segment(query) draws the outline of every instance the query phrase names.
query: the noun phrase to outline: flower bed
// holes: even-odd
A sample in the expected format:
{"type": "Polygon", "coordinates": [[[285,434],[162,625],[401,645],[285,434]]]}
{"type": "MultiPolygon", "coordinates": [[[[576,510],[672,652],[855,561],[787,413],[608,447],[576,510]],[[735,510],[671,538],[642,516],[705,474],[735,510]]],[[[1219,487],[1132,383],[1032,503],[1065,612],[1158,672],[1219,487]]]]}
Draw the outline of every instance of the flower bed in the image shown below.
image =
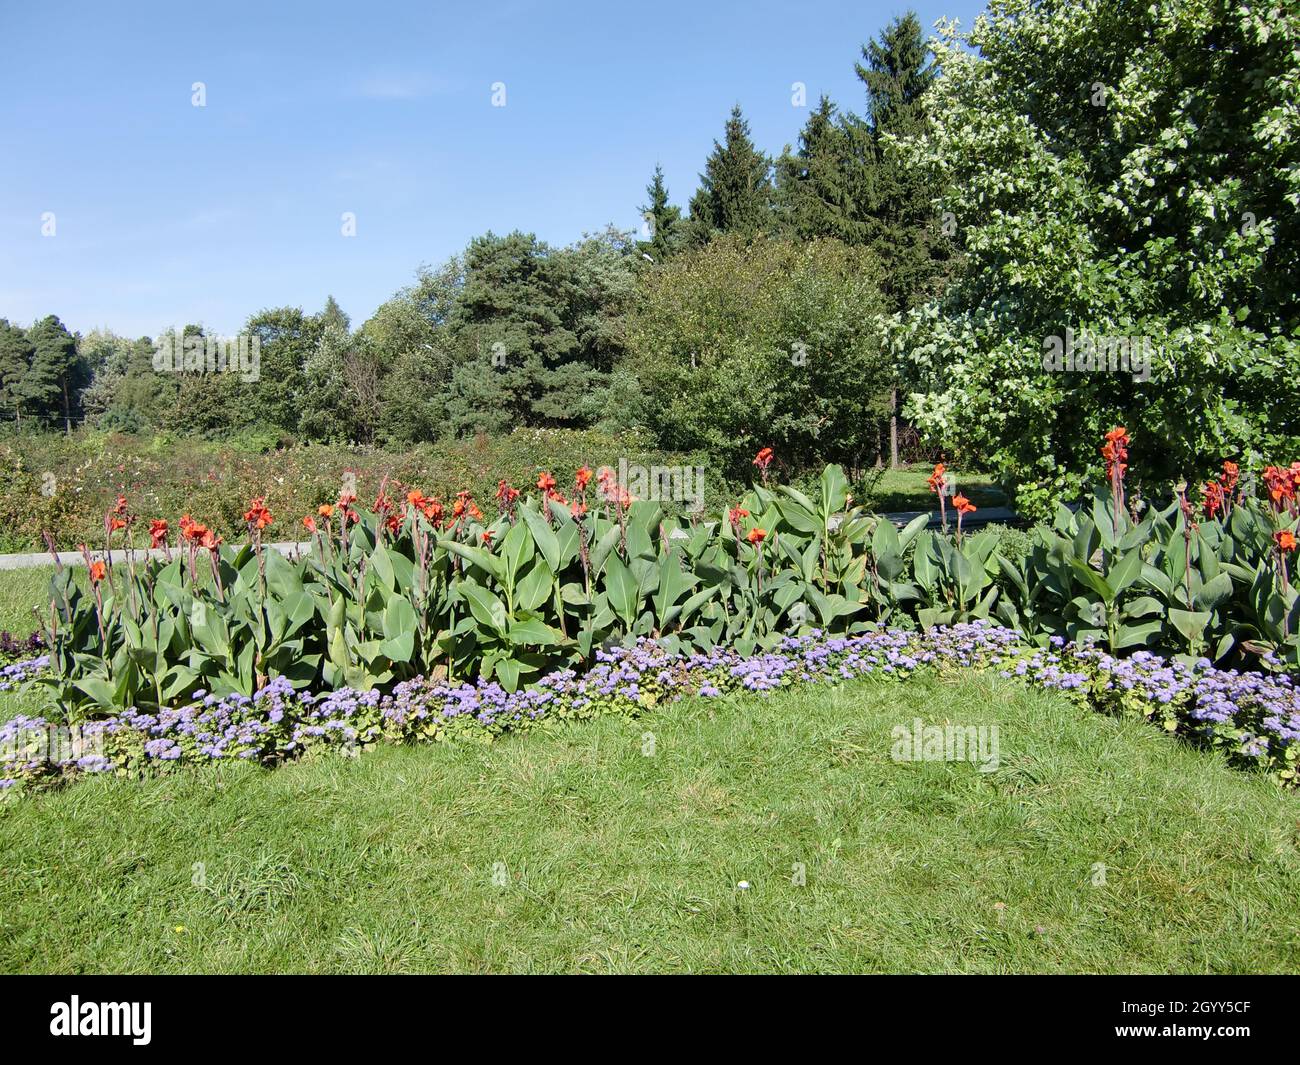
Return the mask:
{"type": "Polygon", "coordinates": [[[1264,769],[1294,787],[1300,743],[1300,693],[1290,676],[1216,670],[1206,659],[1191,666],[1141,652],[1120,660],[1094,646],[1055,644],[1047,649],[1028,648],[1015,632],[982,621],[925,630],[882,629],[849,636],[828,636],[820,631],[784,638],[774,650],[747,656],[723,648],[704,653],[675,653],[649,640],[597,653],[595,666],[581,674],[569,669],[551,672],[531,687],[510,692],[494,681],[454,684],[417,678],[397,684],[390,692],[344,689],[314,694],[295,691],[286,679],[275,679],[254,695],[203,696],[185,706],[147,713],[132,709],[83,725],[76,747],[51,758],[44,748],[49,722],[19,717],[0,727],[0,788],[9,793],[90,772],[134,774],[153,769],[238,758],[270,766],[320,748],[353,753],[380,742],[426,742],[455,737],[486,739],[555,721],[616,714],[634,717],[660,702],[687,696],[716,697],[738,693],[764,693],[794,685],[834,684],[865,677],[898,682],[921,671],[989,668],[1037,687],[1063,692],[1079,704],[1106,712],[1143,716],[1188,739],[1222,749],[1233,764],[1264,769]]]}

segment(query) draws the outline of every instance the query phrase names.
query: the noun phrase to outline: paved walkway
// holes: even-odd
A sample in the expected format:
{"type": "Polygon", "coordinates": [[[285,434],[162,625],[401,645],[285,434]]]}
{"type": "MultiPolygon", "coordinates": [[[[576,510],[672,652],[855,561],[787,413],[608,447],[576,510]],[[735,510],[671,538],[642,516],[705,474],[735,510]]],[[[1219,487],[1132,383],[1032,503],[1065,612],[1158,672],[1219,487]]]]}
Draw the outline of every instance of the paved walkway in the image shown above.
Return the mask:
{"type": "MultiPolygon", "coordinates": [[[[53,566],[50,552],[42,552],[11,554],[0,554],[0,571],[53,566]]],[[[263,544],[266,548],[276,550],[287,556],[295,552],[302,554],[310,551],[311,543],[280,542],[263,544]]],[[[65,566],[80,567],[85,565],[85,559],[80,551],[58,552],[58,561],[65,566]]],[[[166,559],[166,552],[162,549],[138,549],[130,553],[135,560],[142,561],[147,557],[166,559]]],[[[111,562],[115,564],[126,562],[128,552],[124,550],[111,551],[111,562]]],[[[91,556],[97,560],[107,558],[103,550],[94,550],[91,556]]],[[[173,548],[173,558],[177,554],[173,548]]]]}
{"type": "MultiPolygon", "coordinates": [[[[1024,520],[1007,507],[978,508],[975,514],[963,520],[963,529],[972,530],[991,524],[1024,525],[1024,520]]],[[[52,566],[52,561],[49,552],[31,552],[33,553],[0,554],[0,571],[16,570],[52,566]]],[[[311,542],[277,542],[263,545],[285,555],[304,554],[311,550],[311,542]]],[[[66,566],[79,567],[85,565],[85,559],[78,550],[58,553],[59,562],[66,566]]],[[[894,513],[883,515],[901,528],[926,511],[894,513]]],[[[148,557],[162,559],[166,557],[162,549],[138,549],[132,553],[138,561],[148,557]]],[[[928,528],[937,529],[942,527],[938,510],[930,512],[928,528]]],[[[127,551],[115,550],[110,554],[113,564],[125,562],[127,551]]],[[[102,551],[92,551],[93,558],[100,559],[105,557],[102,551]]],[[[949,514],[949,528],[955,527],[955,515],[949,514]]]]}

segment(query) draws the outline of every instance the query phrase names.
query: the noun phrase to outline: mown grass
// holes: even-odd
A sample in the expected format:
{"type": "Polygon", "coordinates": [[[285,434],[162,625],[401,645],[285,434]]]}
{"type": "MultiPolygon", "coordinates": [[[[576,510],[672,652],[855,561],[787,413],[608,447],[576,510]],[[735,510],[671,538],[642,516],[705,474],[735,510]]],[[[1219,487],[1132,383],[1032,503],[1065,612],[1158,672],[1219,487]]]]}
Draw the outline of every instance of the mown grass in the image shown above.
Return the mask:
{"type": "Polygon", "coordinates": [[[608,719],[482,745],[381,748],[353,759],[329,755],[272,771],[230,764],[142,781],[92,780],[0,809],[0,969],[12,972],[533,972],[1294,972],[1300,969],[1300,799],[1135,722],[1104,718],[998,677],[965,675],[716,701],[690,700],[657,709],[638,722],[608,719]],[[968,763],[894,763],[890,728],[916,718],[1000,727],[1001,768],[987,775],[968,763]]]}
{"type": "MultiPolygon", "coordinates": [[[[869,497],[861,501],[871,510],[883,513],[937,510],[937,502],[927,483],[933,467],[915,465],[896,469],[887,469],[871,476],[880,478],[870,485],[869,497]]],[[[1005,506],[1008,501],[1006,494],[998,488],[993,478],[986,474],[963,473],[954,471],[955,487],[979,507],[1005,506]]]]}

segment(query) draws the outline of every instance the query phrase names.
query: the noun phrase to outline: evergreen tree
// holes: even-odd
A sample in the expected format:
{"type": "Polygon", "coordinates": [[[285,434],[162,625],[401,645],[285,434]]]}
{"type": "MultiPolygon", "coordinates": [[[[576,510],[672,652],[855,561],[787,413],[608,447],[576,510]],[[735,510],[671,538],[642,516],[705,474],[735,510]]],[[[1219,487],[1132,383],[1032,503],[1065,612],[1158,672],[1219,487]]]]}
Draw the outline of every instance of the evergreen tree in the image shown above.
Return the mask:
{"type": "Polygon", "coordinates": [[[701,175],[701,185],[691,200],[689,226],[691,242],[702,245],[717,232],[735,233],[744,237],[750,237],[769,228],[772,221],[773,192],[770,175],[771,161],[753,145],[748,124],[738,105],[733,108],[725,128],[723,143],[714,142],[714,148],[701,175]]]}
{"type": "Polygon", "coordinates": [[[638,242],[638,250],[643,255],[647,255],[656,263],[663,262],[679,249],[683,238],[680,208],[670,204],[661,166],[656,165],[652,180],[646,189],[649,202],[639,208],[650,234],[650,240],[638,242]]]}
{"type": "Polygon", "coordinates": [[[62,417],[66,431],[70,434],[79,391],[85,384],[88,377],[85,365],[78,356],[76,339],[56,316],[51,315],[36,323],[27,333],[33,350],[30,366],[21,385],[24,400],[38,413],[49,418],[62,417]]]}
{"type": "Polygon", "coordinates": [[[823,95],[800,135],[799,149],[792,153],[788,147],[776,164],[777,182],[776,194],[778,225],[782,232],[800,239],[831,237],[850,244],[864,243],[870,230],[863,217],[863,207],[870,201],[865,181],[873,148],[860,121],[839,121],[833,102],[823,95]]]}
{"type": "Polygon", "coordinates": [[[32,353],[32,346],[28,340],[25,331],[0,318],[0,408],[4,413],[0,416],[7,417],[12,414],[16,422],[20,423],[24,396],[23,383],[29,369],[32,353]]]}
{"type": "Polygon", "coordinates": [[[886,286],[892,309],[899,311],[929,298],[938,279],[945,272],[951,245],[941,231],[934,201],[936,191],[929,177],[919,168],[910,167],[884,142],[887,135],[902,139],[923,136],[927,128],[920,101],[939,75],[916,14],[908,11],[862,48],[863,63],[856,64],[856,73],[866,87],[868,108],[865,127],[873,146],[864,191],[869,198],[865,215],[865,241],[881,258],[886,268],[886,286]]]}

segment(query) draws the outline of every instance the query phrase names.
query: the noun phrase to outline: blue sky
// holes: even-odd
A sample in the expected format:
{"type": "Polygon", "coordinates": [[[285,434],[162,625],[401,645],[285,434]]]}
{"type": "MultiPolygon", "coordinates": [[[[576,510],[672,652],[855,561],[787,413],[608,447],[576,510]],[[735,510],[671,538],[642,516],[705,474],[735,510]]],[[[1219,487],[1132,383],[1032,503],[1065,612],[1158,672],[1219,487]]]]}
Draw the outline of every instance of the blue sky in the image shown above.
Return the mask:
{"type": "MultiPolygon", "coordinates": [[[[808,111],[791,106],[791,83],[805,82],[810,105],[825,91],[843,107],[862,110],[862,91],[852,69],[862,43],[908,7],[905,3],[779,2],[542,3],[490,0],[473,3],[61,3],[6,0],[0,8],[0,160],[0,316],[25,324],[52,312],[82,333],[100,325],[135,336],[194,321],[227,334],[264,306],[297,305],[316,311],[331,292],[358,325],[425,263],[438,264],[481,232],[523,229],[560,245],[611,223],[634,229],[652,167],[661,162],[673,201],[684,205],[732,104],[741,103],[759,145],[772,154],[795,139],[808,111]],[[341,236],[343,212],[356,214],[356,237],[341,236]],[[206,107],[192,106],[192,83],[206,85],[206,107]],[[494,82],[505,84],[506,107],[491,106],[494,82]],[[41,235],[45,213],[53,212],[54,237],[41,235]]],[[[945,14],[968,24],[983,5],[972,0],[941,0],[916,7],[926,27],[945,14]]]]}

